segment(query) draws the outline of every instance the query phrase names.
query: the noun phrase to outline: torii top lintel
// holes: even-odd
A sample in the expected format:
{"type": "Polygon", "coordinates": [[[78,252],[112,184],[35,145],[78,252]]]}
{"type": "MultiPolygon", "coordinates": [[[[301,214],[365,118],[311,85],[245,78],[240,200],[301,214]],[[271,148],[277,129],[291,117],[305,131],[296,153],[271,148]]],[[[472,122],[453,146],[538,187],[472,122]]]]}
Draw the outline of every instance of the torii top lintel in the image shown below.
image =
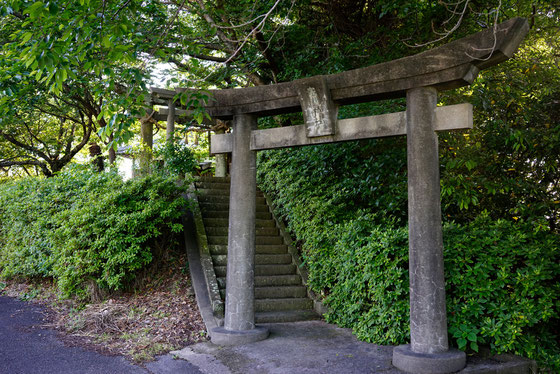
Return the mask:
{"type": "MultiPolygon", "coordinates": [[[[432,86],[441,91],[461,87],[472,83],[480,70],[493,66],[512,57],[529,30],[527,20],[523,18],[514,18],[498,25],[495,29],[488,29],[430,50],[418,54],[371,66],[322,77],[325,81],[333,101],[339,105],[351,104],[400,97],[405,95],[406,90],[417,87],[432,86]]],[[[205,108],[212,117],[220,119],[230,119],[237,114],[253,114],[264,116],[300,111],[301,106],[297,88],[318,77],[312,77],[279,84],[234,89],[214,90],[208,91],[211,97],[205,108]]],[[[157,88],[152,88],[152,104],[166,105],[179,92],[188,91],[180,88],[174,91],[157,88]]]]}

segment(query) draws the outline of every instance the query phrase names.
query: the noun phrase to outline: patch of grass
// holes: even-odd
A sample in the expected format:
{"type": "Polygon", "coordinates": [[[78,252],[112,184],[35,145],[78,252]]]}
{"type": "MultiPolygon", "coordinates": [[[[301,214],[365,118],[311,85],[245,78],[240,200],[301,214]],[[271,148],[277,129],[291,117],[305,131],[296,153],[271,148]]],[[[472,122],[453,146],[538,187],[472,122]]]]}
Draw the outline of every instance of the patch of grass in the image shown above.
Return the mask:
{"type": "Polygon", "coordinates": [[[106,333],[102,333],[102,334],[98,336],[95,340],[96,343],[105,343],[109,342],[112,338],[110,334],[106,333]]]}
{"type": "Polygon", "coordinates": [[[66,322],[65,327],[68,331],[73,332],[78,331],[84,329],[84,328],[86,324],[86,320],[84,316],[77,311],[73,311],[68,317],[66,322]]]}
{"type": "Polygon", "coordinates": [[[130,319],[136,319],[143,316],[144,315],[146,311],[145,308],[132,307],[129,311],[127,317],[130,319]]]}
{"type": "Polygon", "coordinates": [[[28,301],[36,299],[37,297],[40,293],[40,289],[34,288],[26,292],[19,296],[19,300],[24,301],[28,301]]]}
{"type": "Polygon", "coordinates": [[[152,317],[160,319],[168,317],[171,315],[169,313],[162,311],[154,311],[156,312],[152,313],[152,317]]]}

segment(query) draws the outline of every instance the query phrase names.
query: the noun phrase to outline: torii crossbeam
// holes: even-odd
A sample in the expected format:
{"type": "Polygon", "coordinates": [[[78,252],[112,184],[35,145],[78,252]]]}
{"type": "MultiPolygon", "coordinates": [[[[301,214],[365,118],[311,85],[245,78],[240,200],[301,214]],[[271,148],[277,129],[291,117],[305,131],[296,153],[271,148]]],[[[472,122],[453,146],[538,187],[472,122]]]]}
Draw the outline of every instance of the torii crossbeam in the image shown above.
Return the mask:
{"type": "MultiPolygon", "coordinates": [[[[233,133],[213,136],[211,142],[211,153],[232,153],[225,319],[224,326],[211,332],[212,341],[218,344],[240,344],[267,338],[268,332],[254,323],[255,194],[256,186],[256,150],[309,145],[378,137],[407,135],[410,299],[410,322],[411,344],[394,348],[393,364],[401,370],[417,373],[448,373],[460,370],[465,366],[465,353],[448,347],[440,199],[440,188],[437,131],[472,128],[472,107],[468,104],[436,108],[438,92],[471,84],[480,70],[493,66],[511,57],[529,30],[526,19],[515,18],[489,29],[416,55],[364,68],[331,75],[308,78],[280,84],[237,89],[207,91],[211,100],[202,106],[215,119],[233,119],[233,133]],[[337,108],[342,105],[387,99],[406,96],[407,112],[352,119],[337,119],[337,108]],[[305,125],[261,130],[257,130],[257,117],[303,111],[305,125]]],[[[166,106],[180,93],[190,91],[182,89],[174,91],[153,88],[152,104],[166,106]]],[[[170,116],[175,110],[170,106],[168,112],[170,116]]]]}

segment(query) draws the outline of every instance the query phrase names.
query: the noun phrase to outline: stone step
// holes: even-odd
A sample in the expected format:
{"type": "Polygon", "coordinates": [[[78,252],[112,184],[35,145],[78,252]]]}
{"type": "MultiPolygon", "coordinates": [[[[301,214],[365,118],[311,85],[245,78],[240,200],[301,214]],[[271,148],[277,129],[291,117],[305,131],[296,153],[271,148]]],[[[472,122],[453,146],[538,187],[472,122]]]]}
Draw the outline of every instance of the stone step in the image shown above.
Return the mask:
{"type": "MultiPolygon", "coordinates": [[[[229,211],[203,211],[202,216],[205,218],[219,218],[226,219],[226,221],[229,217],[229,211]]],[[[257,211],[256,214],[256,219],[261,219],[265,220],[272,219],[272,216],[270,212],[266,211],[257,211]]]]}
{"type": "Polygon", "coordinates": [[[210,183],[225,183],[229,184],[230,182],[230,177],[223,177],[205,176],[200,176],[196,177],[195,182],[210,183]]]}
{"type": "Polygon", "coordinates": [[[259,324],[266,323],[278,323],[295,322],[313,320],[320,319],[320,316],[313,311],[314,310],[295,310],[283,311],[265,312],[261,312],[255,313],[255,323],[259,324]]]}
{"type": "MultiPolygon", "coordinates": [[[[254,274],[257,276],[262,276],[285,275],[291,275],[296,273],[296,266],[293,264],[268,264],[264,265],[256,265],[254,274]]],[[[214,266],[215,273],[217,277],[226,277],[226,272],[227,266],[214,266]]]]}
{"type": "MultiPolygon", "coordinates": [[[[290,286],[301,285],[302,283],[301,277],[297,274],[293,274],[289,275],[284,275],[262,276],[255,276],[255,287],[270,287],[275,286],[279,287],[284,286],[290,286]]],[[[218,284],[221,289],[225,288],[226,284],[226,277],[217,277],[218,284]]]]}
{"type": "MultiPolygon", "coordinates": [[[[203,212],[207,212],[222,211],[229,212],[229,203],[215,203],[199,202],[200,207],[203,212]]],[[[269,212],[269,210],[268,205],[264,204],[257,204],[256,207],[256,212],[269,212]]]]}
{"type": "MultiPolygon", "coordinates": [[[[281,244],[283,245],[256,245],[256,255],[263,254],[284,254],[288,253],[287,250],[287,245],[281,244]]],[[[209,245],[209,250],[212,255],[227,255],[227,245],[209,245]]]]}
{"type": "MultiPolygon", "coordinates": [[[[262,192],[257,189],[256,200],[256,231],[255,282],[255,323],[267,323],[290,322],[318,319],[319,317],[312,309],[312,301],[307,298],[306,287],[302,285],[301,277],[296,273],[297,269],[292,262],[292,257],[287,251],[288,247],[283,242],[262,192]]],[[[225,300],[225,289],[227,265],[227,249],[230,191],[230,178],[201,177],[196,179],[195,183],[198,193],[198,197],[208,237],[208,242],[221,295],[225,300]]]]}
{"type": "MultiPolygon", "coordinates": [[[[229,203],[229,196],[217,195],[200,195],[199,194],[198,199],[200,202],[209,203],[229,203]]],[[[257,196],[256,199],[256,204],[266,204],[266,202],[265,198],[261,196],[257,196]]]]}
{"type": "MultiPolygon", "coordinates": [[[[292,255],[285,253],[287,254],[255,254],[255,265],[263,265],[286,264],[291,264],[292,260],[292,255]]],[[[213,264],[216,266],[223,266],[227,265],[227,254],[221,254],[212,256],[213,264]]]]}
{"type": "Polygon", "coordinates": [[[200,182],[198,181],[194,183],[197,190],[204,189],[212,189],[216,190],[216,189],[228,191],[230,190],[230,183],[228,182],[200,182]]]}
{"type": "Polygon", "coordinates": [[[279,299],[255,299],[255,312],[267,312],[276,311],[295,310],[299,310],[312,309],[313,305],[311,300],[307,298],[283,298],[279,299]]]}
{"type": "Polygon", "coordinates": [[[256,245],[277,245],[284,244],[283,238],[281,236],[277,235],[275,236],[256,236],[255,239],[256,245]]]}
{"type": "MultiPolygon", "coordinates": [[[[209,236],[213,235],[218,236],[227,236],[228,234],[228,228],[224,227],[207,227],[206,230],[207,235],[209,236]]],[[[279,230],[276,228],[272,228],[266,227],[268,228],[260,228],[256,229],[256,236],[272,236],[279,235],[279,230]]]]}
{"type": "Polygon", "coordinates": [[[307,295],[306,287],[301,285],[299,286],[294,286],[272,287],[255,287],[255,299],[268,299],[279,298],[305,298],[307,295]]]}
{"type": "MultiPolygon", "coordinates": [[[[255,287],[255,299],[263,299],[286,298],[306,298],[306,290],[305,286],[284,286],[282,287],[255,287]]],[[[223,300],[225,300],[225,289],[220,289],[220,293],[223,300]]]]}
{"type": "MultiPolygon", "coordinates": [[[[201,188],[197,188],[197,193],[198,191],[199,196],[228,196],[228,200],[229,199],[230,193],[229,189],[219,188],[213,188],[213,186],[202,186],[201,188]]],[[[262,191],[256,191],[256,196],[259,197],[263,197],[264,195],[262,191]]]]}
{"type": "MultiPolygon", "coordinates": [[[[204,220],[204,225],[208,227],[228,227],[228,219],[224,218],[207,218],[202,220],[204,220]]],[[[256,219],[256,228],[271,227],[275,227],[275,223],[273,219],[256,219]]]]}
{"type": "MultiPolygon", "coordinates": [[[[283,238],[280,236],[256,236],[255,241],[256,245],[264,245],[283,244],[283,238]]],[[[222,236],[208,235],[208,244],[215,245],[228,245],[228,236],[222,236]]]]}
{"type": "Polygon", "coordinates": [[[227,245],[228,243],[228,237],[226,236],[212,236],[207,234],[208,244],[211,245],[227,245]]]}

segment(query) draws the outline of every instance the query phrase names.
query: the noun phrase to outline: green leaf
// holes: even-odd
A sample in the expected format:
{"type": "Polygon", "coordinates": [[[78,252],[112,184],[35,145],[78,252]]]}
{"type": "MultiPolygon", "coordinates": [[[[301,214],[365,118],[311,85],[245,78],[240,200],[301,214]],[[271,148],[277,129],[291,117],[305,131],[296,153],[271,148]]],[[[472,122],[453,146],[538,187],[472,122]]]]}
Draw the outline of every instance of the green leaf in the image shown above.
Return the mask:
{"type": "Polygon", "coordinates": [[[30,40],[33,35],[32,32],[25,32],[27,33],[23,34],[21,44],[22,45],[26,43],[30,40]]]}
{"type": "Polygon", "coordinates": [[[44,3],[40,1],[37,1],[29,7],[24,10],[24,14],[28,14],[31,19],[37,18],[37,17],[44,9],[44,3]]]}
{"type": "Polygon", "coordinates": [[[108,35],[105,35],[102,40],[102,44],[105,48],[109,48],[111,47],[111,43],[110,39],[108,35]]]}

